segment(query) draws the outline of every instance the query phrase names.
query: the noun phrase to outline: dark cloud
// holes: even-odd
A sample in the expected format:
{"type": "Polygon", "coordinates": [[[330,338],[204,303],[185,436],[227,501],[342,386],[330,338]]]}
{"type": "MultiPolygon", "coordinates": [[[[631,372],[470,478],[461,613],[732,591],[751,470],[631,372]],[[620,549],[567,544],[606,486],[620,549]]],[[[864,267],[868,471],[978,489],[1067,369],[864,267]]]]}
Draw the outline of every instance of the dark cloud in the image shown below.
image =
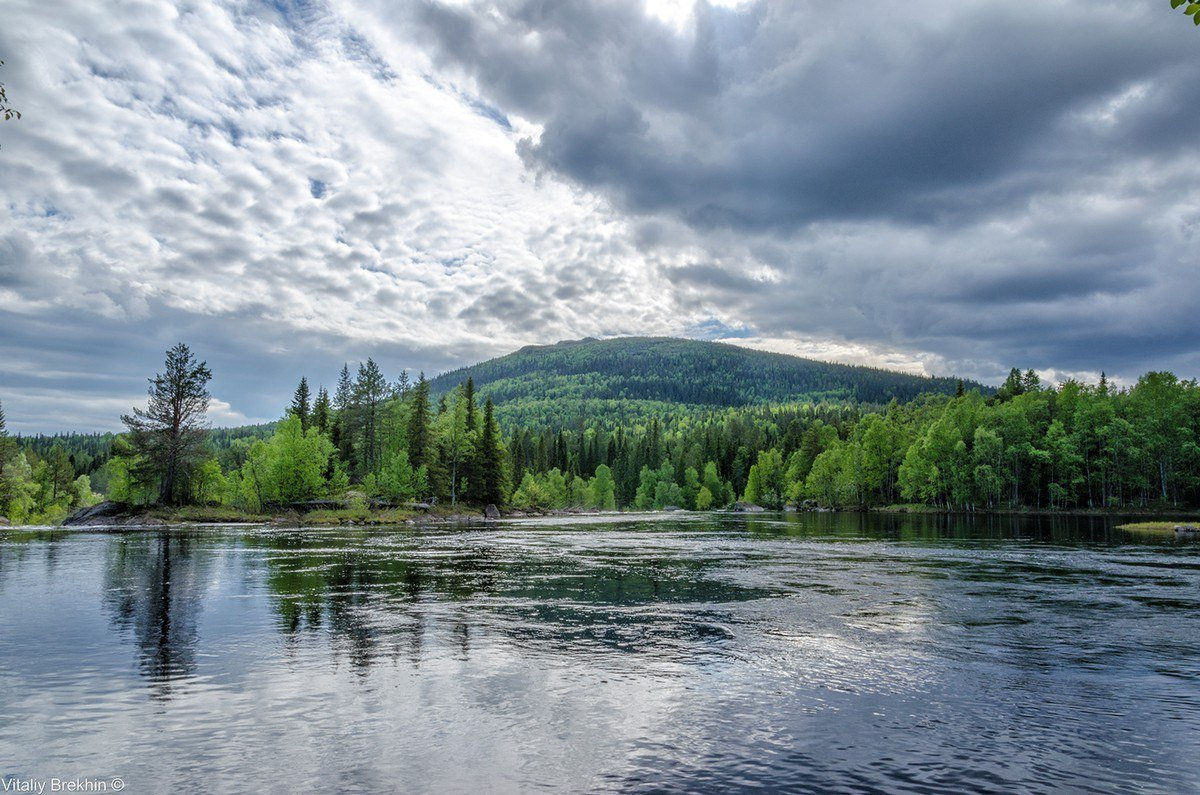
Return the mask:
{"type": "Polygon", "coordinates": [[[138,399],[167,346],[184,338],[213,366],[221,423],[275,417],[300,374],[329,384],[342,363],[374,355],[392,377],[403,367],[435,373],[533,343],[588,336],[667,334],[734,339],[826,358],[920,367],[994,382],[1012,365],[1132,377],[1154,367],[1200,376],[1199,195],[1200,82],[1195,80],[1197,33],[1166,6],[1117,0],[1010,3],[927,0],[880,8],[805,0],[697,1],[690,18],[660,19],[653,0],[351,0],[116,4],[65,0],[21,7],[0,33],[5,82],[27,117],[0,128],[6,162],[5,217],[0,219],[0,392],[11,426],[24,431],[107,428],[138,399]]]}
{"type": "Polygon", "coordinates": [[[437,45],[440,58],[470,71],[502,105],[543,123],[544,131],[520,149],[530,164],[599,190],[638,212],[668,210],[695,226],[788,227],[819,219],[881,218],[921,221],[977,216],[1120,159],[1177,153],[1190,144],[1200,87],[1178,76],[1195,65],[1194,43],[1170,15],[1115,2],[1090,4],[1086,21],[1074,3],[1017,4],[916,2],[889,10],[885,21],[852,4],[756,2],[729,11],[698,5],[693,35],[686,37],[641,12],[641,2],[498,2],[467,9],[425,3],[414,18],[437,45]],[[1104,129],[1078,115],[1145,80],[1152,85],[1120,122],[1104,129]]]}
{"type": "Polygon", "coordinates": [[[1151,366],[1174,366],[1196,375],[1196,325],[1188,308],[1200,302],[1200,290],[1181,263],[1195,267],[1196,213],[1186,210],[1200,167],[1193,134],[1200,124],[1200,82],[1181,78],[1196,66],[1196,35],[1165,8],[1120,2],[1034,4],[914,2],[877,15],[859,5],[759,0],[723,9],[700,2],[682,30],[647,14],[641,1],[600,3],[499,0],[464,5],[426,2],[410,17],[442,66],[467,73],[499,107],[538,122],[542,131],[517,145],[527,167],[600,193],[640,219],[634,238],[690,310],[716,309],[767,336],[828,338],[920,353],[979,377],[994,378],[1009,363],[1063,370],[1107,369],[1131,376],[1151,366]]]}

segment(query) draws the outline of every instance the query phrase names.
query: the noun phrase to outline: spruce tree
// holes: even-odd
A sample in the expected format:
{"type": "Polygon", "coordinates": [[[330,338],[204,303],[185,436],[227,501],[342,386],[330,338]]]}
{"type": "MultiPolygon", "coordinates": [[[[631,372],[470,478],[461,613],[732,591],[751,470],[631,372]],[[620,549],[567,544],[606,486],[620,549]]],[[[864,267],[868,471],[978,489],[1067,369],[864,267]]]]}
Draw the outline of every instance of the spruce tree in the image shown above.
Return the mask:
{"type": "Polygon", "coordinates": [[[339,376],[338,384],[334,398],[334,406],[338,414],[333,422],[331,438],[337,449],[339,459],[347,465],[353,465],[353,441],[357,424],[353,389],[348,364],[344,364],[339,376]]]}
{"type": "Polygon", "coordinates": [[[5,419],[2,402],[0,402],[0,438],[7,435],[5,419]]]}
{"type": "MultiPolygon", "coordinates": [[[[479,434],[478,417],[479,413],[475,401],[475,395],[473,379],[469,378],[463,386],[462,397],[465,407],[464,426],[467,447],[473,450],[479,434]]],[[[477,456],[473,454],[467,456],[461,463],[458,469],[458,478],[466,480],[467,488],[464,498],[469,500],[478,501],[480,492],[478,480],[478,471],[475,465],[477,456]]]]}
{"type": "Polygon", "coordinates": [[[198,362],[187,345],[179,342],[166,353],[165,372],[149,380],[149,401],[145,410],[135,408],[131,415],[123,415],[122,420],[131,432],[129,439],[135,459],[132,473],[136,481],[143,485],[156,485],[160,502],[175,505],[185,503],[189,498],[189,480],[195,468],[208,456],[207,441],[208,430],[204,420],[210,398],[206,385],[212,376],[205,362],[198,362]]]}
{"type": "Polygon", "coordinates": [[[312,414],[312,425],[322,434],[328,434],[331,415],[331,408],[330,397],[327,390],[323,386],[319,388],[317,398],[314,404],[312,414]]]}
{"type": "Polygon", "coordinates": [[[480,503],[500,505],[503,501],[503,453],[500,443],[499,431],[495,421],[493,404],[489,395],[485,404],[482,430],[478,449],[476,469],[479,482],[478,498],[480,503]]]}
{"type": "Polygon", "coordinates": [[[300,420],[301,428],[302,433],[306,432],[309,426],[311,410],[310,405],[310,392],[308,383],[306,377],[302,376],[298,386],[295,391],[292,403],[288,412],[300,420]]]}
{"type": "Polygon", "coordinates": [[[477,429],[478,414],[475,399],[475,391],[473,382],[473,378],[469,376],[463,388],[463,395],[466,402],[466,420],[467,428],[472,431],[477,429]]]}
{"type": "Polygon", "coordinates": [[[429,400],[430,386],[422,371],[415,387],[411,391],[411,401],[407,433],[410,463],[414,469],[429,465],[430,433],[429,400]]]}
{"type": "Polygon", "coordinates": [[[354,387],[355,402],[359,410],[360,440],[359,475],[364,476],[378,472],[380,460],[379,430],[382,417],[382,405],[387,396],[388,389],[386,380],[377,364],[369,357],[365,364],[360,365],[354,387]]]}

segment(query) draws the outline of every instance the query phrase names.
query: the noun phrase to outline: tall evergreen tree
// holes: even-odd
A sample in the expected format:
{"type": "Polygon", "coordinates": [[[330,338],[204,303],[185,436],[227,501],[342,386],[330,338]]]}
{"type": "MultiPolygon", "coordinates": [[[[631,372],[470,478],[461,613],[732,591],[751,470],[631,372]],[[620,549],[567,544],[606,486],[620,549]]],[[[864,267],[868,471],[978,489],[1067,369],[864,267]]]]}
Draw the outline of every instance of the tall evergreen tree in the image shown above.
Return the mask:
{"type": "Polygon", "coordinates": [[[485,504],[502,504],[504,500],[503,487],[503,451],[501,447],[500,434],[494,416],[493,403],[489,395],[485,403],[482,429],[477,454],[476,475],[479,481],[478,501],[485,504]]]}
{"type": "Polygon", "coordinates": [[[306,377],[302,376],[298,386],[294,394],[291,406],[289,408],[289,413],[300,420],[301,428],[302,433],[306,432],[309,426],[311,412],[310,403],[310,392],[308,383],[306,377]]]}
{"type": "Polygon", "coordinates": [[[360,413],[360,437],[359,474],[362,476],[377,473],[380,461],[379,433],[382,416],[381,409],[384,401],[387,397],[388,386],[379,366],[369,357],[365,364],[360,365],[354,389],[355,400],[360,413]]]}
{"type": "Polygon", "coordinates": [[[334,406],[337,412],[331,435],[331,439],[337,449],[340,460],[348,465],[352,463],[353,455],[353,442],[357,425],[356,410],[353,387],[348,364],[344,364],[340,372],[334,399],[334,406]]]}
{"type": "MultiPolygon", "coordinates": [[[[479,435],[479,414],[476,404],[475,391],[472,377],[463,385],[462,398],[464,405],[464,428],[467,448],[473,451],[479,435]]],[[[463,498],[473,500],[478,500],[479,487],[476,468],[476,457],[473,453],[463,459],[458,469],[460,479],[465,479],[467,484],[467,491],[463,498]]]]}
{"type": "Polygon", "coordinates": [[[473,378],[468,377],[463,389],[463,395],[466,402],[466,421],[468,429],[473,431],[477,429],[478,415],[475,397],[475,391],[473,378]]]}
{"type": "Polygon", "coordinates": [[[206,385],[212,376],[205,362],[198,362],[187,345],[179,343],[167,351],[164,372],[149,380],[149,401],[145,410],[135,408],[131,415],[123,415],[122,420],[128,428],[135,461],[132,473],[137,481],[145,485],[156,484],[160,503],[176,505],[186,503],[190,497],[188,481],[194,470],[207,456],[207,426],[204,420],[210,398],[206,385]]]}
{"type": "Polygon", "coordinates": [[[412,393],[407,434],[409,448],[408,452],[411,465],[415,469],[430,465],[430,447],[429,384],[422,371],[412,393]]]}
{"type": "Polygon", "coordinates": [[[322,434],[328,434],[331,417],[331,403],[328,391],[323,386],[319,388],[316,400],[314,403],[312,414],[312,425],[322,434]]]}

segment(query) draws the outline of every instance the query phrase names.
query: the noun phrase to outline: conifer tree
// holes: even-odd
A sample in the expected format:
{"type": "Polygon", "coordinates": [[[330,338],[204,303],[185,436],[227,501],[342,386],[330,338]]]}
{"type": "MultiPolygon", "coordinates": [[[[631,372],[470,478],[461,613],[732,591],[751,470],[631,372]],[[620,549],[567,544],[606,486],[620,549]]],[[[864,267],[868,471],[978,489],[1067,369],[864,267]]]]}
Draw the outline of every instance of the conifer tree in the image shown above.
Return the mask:
{"type": "Polygon", "coordinates": [[[485,403],[482,429],[479,443],[476,469],[479,482],[478,501],[485,504],[502,504],[504,499],[503,476],[503,451],[501,447],[499,431],[494,416],[493,403],[489,395],[485,403]]]}
{"type": "Polygon", "coordinates": [[[289,413],[299,419],[302,433],[306,432],[309,426],[311,410],[310,405],[310,392],[308,383],[306,377],[302,376],[298,386],[294,394],[292,403],[289,409],[289,413]]]}
{"type": "Polygon", "coordinates": [[[462,395],[464,406],[464,432],[466,437],[465,441],[467,448],[473,452],[463,459],[458,468],[458,477],[467,481],[467,492],[463,498],[475,501],[479,500],[480,491],[477,474],[476,461],[477,457],[474,453],[474,448],[479,436],[478,411],[475,400],[475,392],[472,378],[468,378],[463,386],[462,395]]]}
{"type": "Polygon", "coordinates": [[[387,383],[379,366],[369,357],[365,364],[360,365],[354,387],[354,398],[359,411],[360,439],[359,474],[362,476],[377,473],[380,461],[379,435],[382,405],[387,396],[387,383]]]}
{"type": "Polygon", "coordinates": [[[180,342],[167,352],[164,372],[150,379],[149,400],[145,410],[135,408],[131,415],[123,415],[122,420],[130,430],[130,441],[135,458],[132,475],[142,485],[156,485],[160,502],[167,504],[182,504],[188,500],[188,480],[194,470],[207,456],[207,426],[204,421],[210,397],[206,386],[212,375],[205,362],[198,362],[187,345],[180,342]]]}
{"type": "Polygon", "coordinates": [[[468,429],[472,431],[476,430],[478,421],[477,410],[475,399],[475,391],[472,377],[468,377],[464,387],[463,395],[466,402],[466,421],[468,429]]]}
{"type": "Polygon", "coordinates": [[[331,435],[331,439],[338,451],[339,458],[348,465],[352,463],[353,453],[353,441],[357,424],[353,389],[348,364],[344,364],[339,376],[338,384],[334,398],[334,406],[337,412],[331,435]]]}
{"type": "Polygon", "coordinates": [[[411,465],[415,469],[429,465],[430,436],[429,397],[430,387],[422,371],[415,387],[411,391],[411,401],[407,434],[409,448],[408,452],[411,465]]]}
{"type": "Polygon", "coordinates": [[[331,416],[331,408],[330,397],[327,390],[323,386],[319,388],[317,398],[314,404],[312,414],[312,425],[322,434],[328,434],[331,416]]]}

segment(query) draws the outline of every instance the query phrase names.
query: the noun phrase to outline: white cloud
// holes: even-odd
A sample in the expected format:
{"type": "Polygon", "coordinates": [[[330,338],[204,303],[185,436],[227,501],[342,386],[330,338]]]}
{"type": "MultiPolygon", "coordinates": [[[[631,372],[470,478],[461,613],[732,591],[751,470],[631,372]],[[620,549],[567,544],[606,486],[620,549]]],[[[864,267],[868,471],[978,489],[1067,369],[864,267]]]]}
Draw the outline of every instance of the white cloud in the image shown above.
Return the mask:
{"type": "MultiPolygon", "coordinates": [[[[919,214],[895,184],[871,183],[890,196],[880,213],[835,212],[797,197],[808,222],[778,226],[791,208],[767,206],[792,189],[775,177],[793,141],[816,140],[833,176],[875,173],[890,147],[908,147],[905,121],[931,131],[963,110],[910,74],[927,61],[911,38],[1029,24],[1053,39],[1061,2],[1017,19],[986,4],[920,5],[920,20],[866,29],[845,9],[813,26],[819,4],[637,0],[534,8],[503,0],[448,4],[483,33],[453,51],[454,19],[441,20],[440,40],[411,23],[417,5],[358,0],[97,3],[92,0],[7,3],[0,41],[4,80],[23,119],[0,124],[0,396],[13,429],[112,428],[172,342],[184,338],[215,366],[214,420],[233,423],[277,415],[300,372],[327,382],[342,360],[376,355],[389,371],[456,366],[532,343],[579,337],[733,328],[757,346],[825,359],[995,380],[1012,364],[1129,377],[1134,361],[1195,373],[1200,361],[1177,342],[1195,331],[1198,158],[1165,145],[1180,104],[1144,47],[1127,46],[1141,61],[1104,83],[1089,66],[1101,38],[1070,37],[1078,59],[1055,55],[1090,99],[1039,112],[1054,134],[1000,171],[922,187],[919,214]],[[696,180],[651,168],[605,137],[600,121],[627,135],[640,117],[696,180]],[[860,75],[884,55],[894,61],[887,85],[923,101],[921,114],[883,90],[839,95],[837,74],[860,75]],[[699,223],[683,210],[722,201],[765,213],[762,224],[699,223]],[[879,45],[865,64],[852,60],[865,38],[879,45]],[[557,152],[573,157],[574,172],[545,159],[557,152]],[[755,159],[758,144],[780,146],[776,158],[755,159]],[[726,180],[700,179],[714,163],[726,180]],[[829,101],[835,114],[805,113],[829,101]]],[[[1106,36],[1140,12],[1109,3],[1096,17],[1106,36]]],[[[830,200],[872,191],[840,177],[825,189],[830,200]]],[[[987,76],[965,44],[947,55],[987,76]]]]}

